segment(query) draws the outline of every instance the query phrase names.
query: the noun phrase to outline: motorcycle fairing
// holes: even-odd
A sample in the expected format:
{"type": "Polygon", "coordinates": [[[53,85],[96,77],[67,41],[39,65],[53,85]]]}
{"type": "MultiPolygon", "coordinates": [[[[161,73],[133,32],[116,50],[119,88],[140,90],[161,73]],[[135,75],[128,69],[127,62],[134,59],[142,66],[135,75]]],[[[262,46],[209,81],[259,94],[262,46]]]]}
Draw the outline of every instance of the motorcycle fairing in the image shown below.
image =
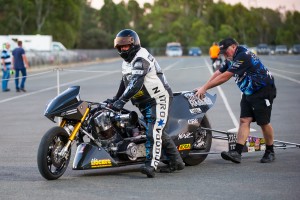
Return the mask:
{"type": "Polygon", "coordinates": [[[166,132],[171,136],[181,155],[183,157],[187,156],[192,148],[192,146],[195,141],[194,134],[191,134],[196,132],[199,127],[202,120],[205,114],[214,104],[216,100],[216,95],[212,95],[206,92],[205,98],[202,100],[197,97],[193,92],[189,92],[174,93],[174,98],[171,107],[170,112],[170,116],[166,128],[166,132]]]}
{"type": "Polygon", "coordinates": [[[77,148],[76,154],[73,163],[73,170],[79,170],[94,169],[98,168],[115,167],[119,166],[116,162],[104,149],[100,148],[97,146],[90,143],[81,143],[77,148]]]}
{"type": "Polygon", "coordinates": [[[194,132],[200,125],[201,121],[206,113],[214,104],[216,100],[216,95],[211,95],[208,92],[203,100],[199,99],[193,92],[183,92],[179,93],[174,93],[174,97],[171,106],[168,122],[165,129],[168,134],[172,137],[176,136],[179,133],[194,132]]]}
{"type": "Polygon", "coordinates": [[[52,100],[49,102],[45,110],[44,115],[52,121],[54,121],[55,116],[61,116],[62,112],[70,110],[71,113],[73,111],[71,110],[74,106],[75,109],[79,104],[77,103],[80,102],[79,94],[80,86],[73,86],[71,87],[70,87],[66,90],[57,96],[52,100]]]}

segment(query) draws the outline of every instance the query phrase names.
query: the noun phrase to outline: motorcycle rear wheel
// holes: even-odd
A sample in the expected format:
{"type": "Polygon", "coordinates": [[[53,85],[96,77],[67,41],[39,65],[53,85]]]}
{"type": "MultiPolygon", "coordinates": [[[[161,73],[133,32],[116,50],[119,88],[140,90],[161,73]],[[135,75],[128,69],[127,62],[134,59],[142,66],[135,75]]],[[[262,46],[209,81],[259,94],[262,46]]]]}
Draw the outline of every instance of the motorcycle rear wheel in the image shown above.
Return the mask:
{"type": "MultiPolygon", "coordinates": [[[[199,164],[205,160],[208,154],[202,154],[200,155],[191,155],[187,156],[182,160],[184,161],[186,165],[191,166],[197,165],[199,164]]],[[[206,132],[206,136],[204,141],[205,143],[205,148],[201,150],[191,150],[192,152],[203,153],[209,152],[211,147],[212,141],[212,132],[210,131],[205,130],[206,132]]],[[[211,128],[208,118],[207,119],[206,115],[205,115],[202,120],[200,124],[200,127],[211,128]]]]}
{"type": "Polygon", "coordinates": [[[40,173],[45,179],[49,180],[53,180],[57,179],[63,175],[66,170],[70,160],[71,154],[71,147],[68,151],[66,156],[64,157],[59,156],[58,154],[62,149],[68,141],[69,136],[65,129],[61,127],[53,127],[47,131],[41,140],[38,150],[37,159],[38,168],[40,173]]]}

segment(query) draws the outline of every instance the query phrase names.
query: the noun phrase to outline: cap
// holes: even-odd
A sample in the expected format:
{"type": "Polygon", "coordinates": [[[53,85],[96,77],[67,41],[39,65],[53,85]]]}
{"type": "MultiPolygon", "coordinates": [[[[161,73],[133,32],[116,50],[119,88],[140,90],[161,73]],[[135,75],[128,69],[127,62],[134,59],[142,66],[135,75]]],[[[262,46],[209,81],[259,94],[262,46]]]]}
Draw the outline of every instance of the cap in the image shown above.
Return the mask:
{"type": "Polygon", "coordinates": [[[233,44],[239,44],[232,38],[227,38],[219,42],[220,52],[220,54],[224,54],[226,52],[227,48],[233,44]]]}

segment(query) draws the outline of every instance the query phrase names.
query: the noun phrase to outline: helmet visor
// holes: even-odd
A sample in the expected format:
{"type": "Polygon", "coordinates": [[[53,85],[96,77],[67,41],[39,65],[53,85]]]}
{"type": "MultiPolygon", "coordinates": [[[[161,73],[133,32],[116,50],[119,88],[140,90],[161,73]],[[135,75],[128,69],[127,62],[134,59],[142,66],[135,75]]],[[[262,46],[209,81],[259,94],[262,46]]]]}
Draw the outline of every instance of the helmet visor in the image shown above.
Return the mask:
{"type": "Polygon", "coordinates": [[[134,42],[134,41],[133,37],[116,37],[114,40],[114,48],[118,48],[116,47],[124,45],[133,44],[134,42]]]}

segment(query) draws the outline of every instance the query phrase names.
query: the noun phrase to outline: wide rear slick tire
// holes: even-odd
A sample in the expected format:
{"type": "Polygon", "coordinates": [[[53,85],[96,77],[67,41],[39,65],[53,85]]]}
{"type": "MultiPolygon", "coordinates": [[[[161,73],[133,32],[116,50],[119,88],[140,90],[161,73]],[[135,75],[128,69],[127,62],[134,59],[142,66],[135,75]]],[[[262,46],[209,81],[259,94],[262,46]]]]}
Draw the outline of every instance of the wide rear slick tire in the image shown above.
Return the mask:
{"type": "Polygon", "coordinates": [[[50,129],[49,129],[42,138],[38,149],[37,160],[38,168],[40,173],[45,179],[49,180],[53,180],[57,179],[63,175],[66,170],[70,160],[71,154],[71,148],[69,149],[67,154],[65,158],[61,158],[58,154],[62,149],[68,141],[69,136],[65,129],[61,127],[54,127],[50,129]]]}
{"type": "MultiPolygon", "coordinates": [[[[191,155],[187,156],[182,160],[184,161],[186,165],[191,166],[197,165],[204,161],[208,155],[209,154],[201,154],[199,155],[191,155]]],[[[191,149],[191,152],[201,153],[205,153],[210,151],[211,146],[212,142],[212,133],[211,131],[203,130],[201,130],[206,132],[206,136],[204,140],[205,144],[205,148],[200,150],[195,150],[191,149]]],[[[211,128],[208,118],[205,116],[204,116],[200,124],[200,127],[211,128]]]]}

